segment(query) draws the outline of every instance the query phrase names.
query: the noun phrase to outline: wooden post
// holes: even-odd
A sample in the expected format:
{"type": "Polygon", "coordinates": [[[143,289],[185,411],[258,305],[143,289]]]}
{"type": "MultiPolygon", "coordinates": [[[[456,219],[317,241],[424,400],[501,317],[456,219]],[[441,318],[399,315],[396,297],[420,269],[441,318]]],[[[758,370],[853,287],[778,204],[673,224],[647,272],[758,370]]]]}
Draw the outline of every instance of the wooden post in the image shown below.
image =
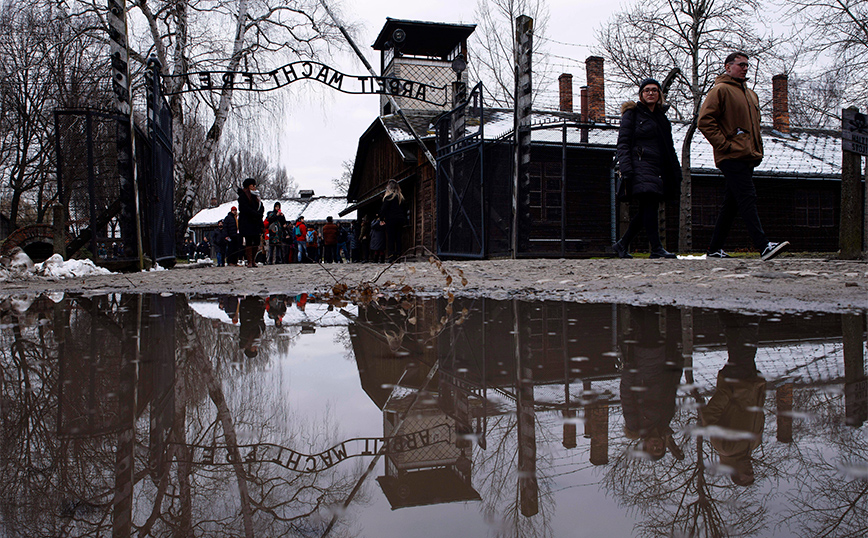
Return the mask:
{"type": "Polygon", "coordinates": [[[515,150],[513,196],[512,257],[516,258],[519,251],[526,251],[527,241],[522,240],[522,236],[529,233],[530,218],[529,209],[529,190],[530,182],[529,171],[531,144],[532,64],[533,19],[522,14],[516,20],[516,72],[514,106],[515,117],[514,124],[515,150]]]}
{"type": "Polygon", "coordinates": [[[864,344],[863,337],[866,319],[864,314],[843,314],[842,319],[843,351],[844,359],[845,385],[845,420],[847,425],[858,428],[868,420],[868,379],[866,379],[864,344]]]}
{"type": "Polygon", "coordinates": [[[859,113],[857,108],[851,107],[842,112],[842,168],[841,191],[841,212],[839,238],[840,259],[859,259],[862,254],[862,246],[864,217],[860,214],[862,210],[860,199],[863,190],[861,186],[861,154],[868,154],[868,123],[865,115],[859,113]]]}
{"type": "Polygon", "coordinates": [[[53,254],[59,254],[65,258],[67,257],[66,248],[66,230],[65,211],[63,206],[59,203],[52,206],[53,254]]]}
{"type": "Polygon", "coordinates": [[[537,474],[537,454],[535,424],[534,378],[533,369],[530,364],[524,364],[532,361],[530,354],[523,344],[522,333],[525,329],[520,324],[518,301],[513,301],[515,355],[517,432],[518,436],[518,467],[519,473],[518,482],[520,511],[523,516],[528,517],[536,515],[539,510],[539,490],[537,474]]]}

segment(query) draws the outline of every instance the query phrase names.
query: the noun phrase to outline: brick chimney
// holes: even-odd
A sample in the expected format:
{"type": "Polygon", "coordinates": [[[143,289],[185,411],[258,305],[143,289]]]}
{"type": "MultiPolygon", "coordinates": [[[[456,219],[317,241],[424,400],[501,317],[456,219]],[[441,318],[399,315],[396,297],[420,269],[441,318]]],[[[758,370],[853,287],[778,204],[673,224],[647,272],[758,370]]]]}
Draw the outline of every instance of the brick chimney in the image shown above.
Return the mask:
{"type": "Polygon", "coordinates": [[[781,133],[790,134],[790,121],[788,107],[788,76],[785,74],[779,74],[772,77],[773,87],[773,128],[781,133]]]}
{"type": "Polygon", "coordinates": [[[589,120],[600,123],[605,122],[605,100],[604,61],[603,57],[591,56],[586,59],[586,74],[588,90],[589,120]]]}
{"type": "Polygon", "coordinates": [[[559,110],[562,112],[573,112],[573,97],[572,74],[564,73],[558,77],[559,85],[559,110]]]}

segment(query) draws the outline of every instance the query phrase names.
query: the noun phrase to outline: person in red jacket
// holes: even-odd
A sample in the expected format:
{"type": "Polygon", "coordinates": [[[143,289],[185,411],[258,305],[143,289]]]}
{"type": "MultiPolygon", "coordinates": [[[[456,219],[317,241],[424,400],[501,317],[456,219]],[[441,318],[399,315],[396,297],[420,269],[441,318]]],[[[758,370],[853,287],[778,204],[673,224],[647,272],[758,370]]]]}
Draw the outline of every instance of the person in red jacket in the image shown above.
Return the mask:
{"type": "Polygon", "coordinates": [[[294,227],[294,233],[296,240],[298,256],[298,262],[303,262],[305,257],[307,257],[307,244],[306,240],[307,234],[307,228],[304,222],[304,216],[299,216],[294,227]]]}
{"type": "Polygon", "coordinates": [[[334,263],[338,261],[337,253],[338,237],[339,229],[338,225],[333,222],[333,217],[328,215],[326,224],[322,228],[323,259],[324,263],[334,263]]]}

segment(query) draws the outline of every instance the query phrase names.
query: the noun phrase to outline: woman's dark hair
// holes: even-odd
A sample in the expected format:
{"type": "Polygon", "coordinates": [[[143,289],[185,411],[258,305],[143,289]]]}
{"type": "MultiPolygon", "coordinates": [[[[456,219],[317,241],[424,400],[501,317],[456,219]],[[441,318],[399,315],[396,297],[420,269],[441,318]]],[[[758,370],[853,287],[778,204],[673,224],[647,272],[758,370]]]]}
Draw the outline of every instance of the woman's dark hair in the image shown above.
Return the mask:
{"type": "Polygon", "coordinates": [[[244,181],[242,186],[246,189],[248,186],[252,185],[256,186],[256,180],[253,178],[246,178],[244,181]]]}

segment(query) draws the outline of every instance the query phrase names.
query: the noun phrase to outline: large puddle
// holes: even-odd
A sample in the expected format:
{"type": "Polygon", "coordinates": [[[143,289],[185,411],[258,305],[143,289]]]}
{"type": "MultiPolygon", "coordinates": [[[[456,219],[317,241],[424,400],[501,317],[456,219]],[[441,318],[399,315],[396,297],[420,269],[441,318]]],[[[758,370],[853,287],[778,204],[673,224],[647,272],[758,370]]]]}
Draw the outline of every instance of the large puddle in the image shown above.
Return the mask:
{"type": "Polygon", "coordinates": [[[2,359],[0,536],[365,536],[369,537],[544,536],[864,536],[868,531],[868,441],[866,433],[865,315],[813,314],[763,316],[689,308],[513,301],[408,298],[364,304],[324,304],[309,296],[214,297],[165,295],[19,297],[0,304],[0,355],[2,359]]]}

